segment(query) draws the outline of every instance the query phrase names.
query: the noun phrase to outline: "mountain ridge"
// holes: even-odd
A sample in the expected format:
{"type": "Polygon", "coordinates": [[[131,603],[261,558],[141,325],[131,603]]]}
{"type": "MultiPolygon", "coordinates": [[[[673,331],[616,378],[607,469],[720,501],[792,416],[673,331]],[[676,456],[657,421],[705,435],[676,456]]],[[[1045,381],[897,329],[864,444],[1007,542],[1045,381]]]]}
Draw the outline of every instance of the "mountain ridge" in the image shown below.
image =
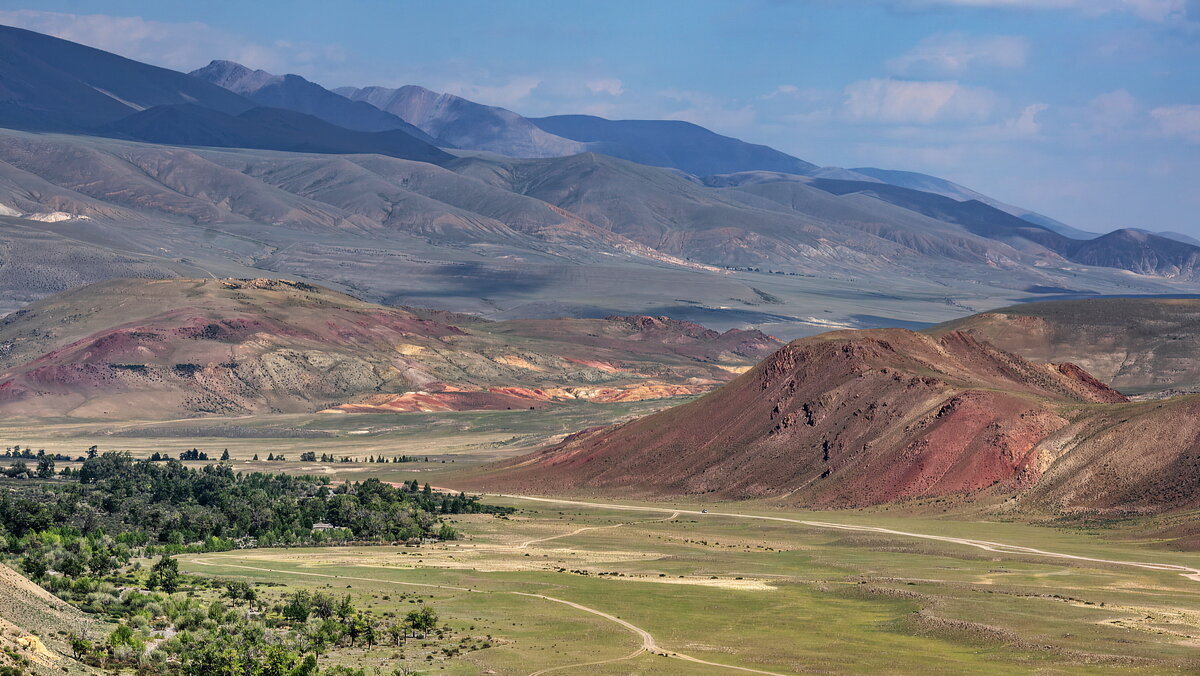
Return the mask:
{"type": "Polygon", "coordinates": [[[275,75],[262,70],[252,70],[233,61],[214,60],[205,67],[192,71],[189,75],[226,88],[253,101],[263,107],[285,109],[307,114],[343,128],[363,132],[378,132],[398,129],[430,145],[437,145],[437,141],[420,129],[400,118],[364,102],[352,101],[294,74],[275,75]]]}

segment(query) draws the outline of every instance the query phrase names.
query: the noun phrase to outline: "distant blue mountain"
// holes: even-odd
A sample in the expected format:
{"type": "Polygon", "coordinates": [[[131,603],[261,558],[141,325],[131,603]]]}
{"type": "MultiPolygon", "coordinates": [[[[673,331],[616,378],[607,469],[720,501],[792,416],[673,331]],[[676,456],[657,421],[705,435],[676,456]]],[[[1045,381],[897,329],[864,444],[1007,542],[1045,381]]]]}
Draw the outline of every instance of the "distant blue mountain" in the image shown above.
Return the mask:
{"type": "Polygon", "coordinates": [[[402,131],[364,132],[345,129],[306,114],[275,108],[253,108],[235,116],[191,104],[180,104],[154,107],[119,120],[98,130],[107,135],[155,143],[179,145],[249,148],[316,153],[372,153],[419,161],[437,163],[452,159],[451,155],[402,131]]]}
{"type": "Polygon", "coordinates": [[[262,70],[253,70],[232,61],[215,60],[203,68],[192,71],[190,75],[237,93],[264,107],[285,109],[308,114],[335,125],[358,131],[375,132],[399,129],[429,144],[437,144],[436,140],[417,127],[394,115],[365,102],[350,100],[298,75],[274,75],[262,70]]]}
{"type": "Polygon", "coordinates": [[[732,137],[723,136],[689,122],[665,120],[613,120],[587,115],[560,115],[530,119],[535,125],[552,134],[588,144],[592,151],[651,166],[675,168],[700,177],[757,170],[772,171],[803,175],[817,169],[816,165],[763,145],[751,144],[732,137]]]}
{"type": "Polygon", "coordinates": [[[19,28],[0,26],[0,125],[12,128],[59,131],[82,131],[106,124],[153,106],[190,103],[230,115],[236,115],[255,107],[254,103],[228,90],[178,72],[130,60],[111,53],[19,28]]]}

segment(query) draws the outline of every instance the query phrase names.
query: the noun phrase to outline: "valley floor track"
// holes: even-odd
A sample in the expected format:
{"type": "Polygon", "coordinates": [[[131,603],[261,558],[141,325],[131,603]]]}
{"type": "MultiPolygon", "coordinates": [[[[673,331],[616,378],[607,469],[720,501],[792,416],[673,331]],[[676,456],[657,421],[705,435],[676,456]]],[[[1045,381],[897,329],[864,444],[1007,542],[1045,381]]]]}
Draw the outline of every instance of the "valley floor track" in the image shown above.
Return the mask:
{"type": "MultiPolygon", "coordinates": [[[[1050,551],[1018,545],[976,539],[911,532],[880,527],[752,514],[691,510],[668,507],[642,506],[506,494],[486,494],[493,497],[579,507],[642,512],[668,513],[666,517],[653,521],[671,521],[682,515],[742,519],[790,523],[813,528],[873,533],[930,540],[973,547],[1000,554],[1023,555],[1178,573],[1189,580],[1200,582],[1200,568],[1171,564],[1098,558],[1050,551]]],[[[221,562],[221,554],[192,559],[197,564],[248,570],[354,581],[360,581],[486,594],[509,594],[561,604],[602,618],[620,626],[641,639],[641,645],[634,651],[626,655],[605,660],[559,665],[532,672],[529,676],[539,676],[569,669],[614,663],[632,659],[647,653],[738,672],[785,676],[781,673],[708,661],[661,647],[650,632],[616,616],[593,607],[542,594],[500,590],[494,591],[465,587],[279,569],[221,562]]],[[[622,527],[629,524],[621,523],[609,526],[580,528],[564,534],[527,541],[517,545],[518,550],[531,545],[591,531],[622,527]]]]}
{"type": "Polygon", "coordinates": [[[1055,552],[1022,546],[976,539],[918,533],[878,527],[750,514],[677,509],[668,507],[637,506],[506,494],[485,494],[495,497],[586,507],[635,511],[668,512],[698,516],[735,518],[792,523],[817,528],[875,533],[938,541],[969,546],[997,553],[1027,555],[1161,571],[1176,572],[1189,580],[1200,582],[1200,568],[1171,564],[1098,558],[1055,552]]]}
{"type": "Polygon", "coordinates": [[[303,571],[282,570],[212,561],[212,557],[191,559],[196,564],[266,572],[381,583],[487,594],[493,593],[508,594],[554,602],[598,616],[621,626],[639,637],[642,642],[640,647],[630,654],[613,659],[577,664],[562,665],[534,672],[529,676],[536,676],[564,669],[604,664],[632,659],[645,653],[655,654],[688,662],[742,672],[761,674],[769,676],[787,676],[781,673],[712,662],[662,648],[648,631],[620,618],[592,607],[546,595],[512,591],[491,591],[457,586],[410,582],[355,576],[336,575],[303,571]]]}

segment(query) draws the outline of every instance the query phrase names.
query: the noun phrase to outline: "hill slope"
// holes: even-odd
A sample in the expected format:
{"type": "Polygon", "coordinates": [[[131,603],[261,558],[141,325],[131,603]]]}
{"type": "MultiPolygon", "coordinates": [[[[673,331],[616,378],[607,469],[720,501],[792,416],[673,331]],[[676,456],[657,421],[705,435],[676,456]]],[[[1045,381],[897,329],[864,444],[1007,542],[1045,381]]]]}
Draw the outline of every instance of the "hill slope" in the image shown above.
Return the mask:
{"type": "Polygon", "coordinates": [[[544,131],[529,120],[507,109],[480,104],[451,94],[437,93],[413,84],[398,88],[372,87],[357,88],[349,87],[337,88],[335,92],[351,100],[368,104],[400,117],[436,138],[443,144],[458,148],[482,150],[513,157],[552,157],[576,154],[585,150],[585,145],[544,131]]]}
{"type": "Polygon", "coordinates": [[[529,408],[570,400],[622,401],[699,393],[729,379],[780,344],[757,331],[731,330],[721,334],[690,323],[644,317],[492,323],[461,315],[375,305],[308,284],[266,280],[115,280],[48,298],[0,321],[0,410],[9,415],[74,415],[119,418],[282,411],[302,412],[334,407],[351,411],[386,411],[529,408]]]}
{"type": "Polygon", "coordinates": [[[765,146],[749,143],[730,137],[723,136],[689,122],[666,120],[611,120],[589,115],[560,115],[535,119],[531,121],[547,132],[588,144],[589,150],[643,164],[677,169],[698,176],[755,170],[776,171],[793,174],[806,174],[817,169],[816,165],[765,146]]]}
{"type": "Polygon", "coordinates": [[[0,667],[11,667],[16,669],[15,673],[23,673],[22,668],[36,674],[91,673],[91,670],[70,658],[70,647],[65,637],[71,633],[86,636],[99,636],[106,628],[81,611],[56,597],[7,566],[0,563],[0,661],[0,667]],[[30,661],[25,665],[15,664],[12,659],[13,655],[30,661]]]}
{"type": "Polygon", "coordinates": [[[775,498],[791,504],[844,507],[947,496],[993,499],[1014,495],[1059,509],[1154,510],[1200,506],[1200,496],[1187,488],[1200,477],[1200,419],[1178,415],[1197,406],[1195,399],[1156,408],[1131,403],[1072,364],[1037,365],[955,331],[935,338],[898,329],[832,333],[794,341],[741,377],[698,400],[622,425],[580,434],[560,445],[525,457],[481,480],[484,485],[533,491],[619,490],[626,495],[709,495],[720,498],[775,498]],[[1175,443],[1164,445],[1153,440],[1169,429],[1175,443]]]}
{"type": "Polygon", "coordinates": [[[934,327],[928,331],[936,335],[949,331],[962,331],[1035,361],[1071,361],[1079,364],[1111,386],[1132,391],[1200,386],[1200,299],[1111,298],[1022,304],[975,315],[934,327]]]}
{"type": "Polygon", "coordinates": [[[0,126],[22,129],[73,131],[90,129],[154,106],[190,103],[235,116],[255,106],[252,102],[225,89],[181,73],[127,59],[111,53],[31,31],[0,25],[0,126]]]}
{"type": "Polygon", "coordinates": [[[236,115],[229,115],[193,104],[179,104],[154,107],[128,116],[98,129],[104,134],[154,143],[179,145],[263,149],[310,153],[328,153],[379,154],[432,163],[444,162],[452,158],[447,153],[398,129],[372,132],[350,130],[303,113],[277,108],[256,107],[236,115]]]}
{"type": "Polygon", "coordinates": [[[1123,269],[1145,275],[1190,278],[1200,273],[1200,247],[1151,233],[1126,229],[1114,231],[1091,239],[1078,240],[1067,237],[1048,227],[1036,224],[978,200],[959,201],[942,195],[884,184],[817,178],[812,185],[838,195],[858,193],[868,194],[894,205],[946,222],[958,224],[970,233],[1004,242],[1019,249],[1035,254],[1049,252],[1070,261],[1086,265],[1123,269]]]}
{"type": "Polygon", "coordinates": [[[245,97],[264,107],[285,109],[308,114],[335,125],[357,131],[374,132],[398,129],[426,143],[436,144],[435,139],[395,115],[385,112],[365,102],[349,100],[297,75],[274,75],[261,70],[251,70],[235,62],[215,60],[203,68],[192,71],[189,75],[228,89],[245,97]]]}

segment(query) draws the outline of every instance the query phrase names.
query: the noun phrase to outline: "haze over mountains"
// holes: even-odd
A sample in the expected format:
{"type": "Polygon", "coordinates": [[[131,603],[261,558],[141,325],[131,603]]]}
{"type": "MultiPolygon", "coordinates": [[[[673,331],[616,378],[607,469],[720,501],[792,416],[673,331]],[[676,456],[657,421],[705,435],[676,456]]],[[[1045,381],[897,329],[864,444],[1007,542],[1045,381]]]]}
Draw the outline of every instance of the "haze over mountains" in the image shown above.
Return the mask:
{"type": "MultiPolygon", "coordinates": [[[[935,177],[900,172],[832,169],[677,121],[615,121],[571,115],[529,120],[516,113],[416,87],[326,89],[297,75],[277,75],[218,60],[188,76],[24,30],[3,27],[1,122],[15,131],[0,131],[0,202],[4,214],[42,224],[12,222],[0,235],[6,247],[22,247],[32,228],[77,253],[80,245],[145,276],[196,275],[253,277],[265,270],[334,286],[373,301],[435,306],[498,317],[602,316],[627,311],[698,319],[721,328],[757,323],[790,337],[828,328],[935,321],[1042,293],[1176,293],[1194,290],[1200,246],[1127,230],[1091,239],[1073,239],[1067,227],[935,177]]],[[[46,258],[35,281],[15,276],[0,305],[6,308],[96,276],[64,254],[46,258]]]]}

